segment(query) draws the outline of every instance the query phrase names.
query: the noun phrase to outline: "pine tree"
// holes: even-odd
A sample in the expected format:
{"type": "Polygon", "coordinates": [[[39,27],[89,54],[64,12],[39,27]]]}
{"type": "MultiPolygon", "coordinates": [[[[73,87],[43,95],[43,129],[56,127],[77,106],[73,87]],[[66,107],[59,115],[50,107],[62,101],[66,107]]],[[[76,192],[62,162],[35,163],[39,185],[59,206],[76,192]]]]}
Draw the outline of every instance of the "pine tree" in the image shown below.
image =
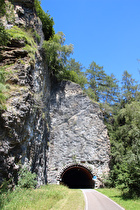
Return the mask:
{"type": "Polygon", "coordinates": [[[121,90],[122,92],[121,96],[121,100],[123,103],[124,104],[129,103],[134,100],[139,96],[139,88],[140,88],[137,81],[134,79],[133,79],[131,74],[130,74],[126,71],[125,70],[122,76],[122,80],[121,84],[122,84],[121,90]]]}
{"type": "Polygon", "coordinates": [[[100,101],[100,95],[106,74],[105,73],[102,66],[101,67],[98,65],[93,61],[90,65],[89,67],[86,71],[87,78],[88,82],[88,86],[87,93],[89,93],[90,96],[96,101],[100,101]],[[93,92],[91,95],[92,90],[93,92]]]}

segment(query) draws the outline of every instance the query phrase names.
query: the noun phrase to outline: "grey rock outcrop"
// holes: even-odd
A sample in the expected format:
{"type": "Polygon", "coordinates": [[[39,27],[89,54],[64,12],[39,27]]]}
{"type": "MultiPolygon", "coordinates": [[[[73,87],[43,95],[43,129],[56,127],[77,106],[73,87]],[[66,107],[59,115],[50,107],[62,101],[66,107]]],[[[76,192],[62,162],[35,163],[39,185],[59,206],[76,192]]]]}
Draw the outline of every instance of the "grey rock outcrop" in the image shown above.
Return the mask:
{"type": "Polygon", "coordinates": [[[48,168],[48,183],[56,183],[60,174],[67,165],[75,163],[85,165],[92,169],[94,175],[98,178],[97,184],[99,187],[100,183],[101,177],[109,172],[109,156],[110,144],[108,136],[106,127],[103,122],[103,117],[98,104],[92,102],[83,92],[79,85],[71,82],[67,82],[63,81],[60,85],[56,86],[51,95],[50,108],[50,117],[51,123],[50,132],[48,168]]]}
{"type": "MultiPolygon", "coordinates": [[[[34,64],[31,60],[26,50],[22,49],[25,45],[24,40],[13,39],[3,51],[1,57],[1,61],[0,65],[4,66],[8,64],[9,66],[6,71],[12,72],[5,81],[9,87],[8,92],[9,96],[6,102],[6,110],[1,113],[0,118],[0,184],[4,178],[9,179],[14,184],[17,180],[17,172],[21,165],[26,165],[31,171],[36,173],[38,178],[38,186],[47,182],[46,174],[47,152],[48,126],[46,126],[49,122],[49,105],[50,83],[48,68],[44,63],[42,57],[42,52],[40,51],[43,39],[42,24],[40,20],[36,15],[34,7],[34,1],[28,0],[24,1],[18,0],[14,1],[13,12],[15,19],[15,23],[9,21],[3,16],[3,22],[6,28],[11,28],[13,25],[22,26],[29,29],[32,28],[40,35],[41,41],[36,50],[35,59],[34,64]]],[[[12,4],[7,2],[7,4],[12,4]]]]}

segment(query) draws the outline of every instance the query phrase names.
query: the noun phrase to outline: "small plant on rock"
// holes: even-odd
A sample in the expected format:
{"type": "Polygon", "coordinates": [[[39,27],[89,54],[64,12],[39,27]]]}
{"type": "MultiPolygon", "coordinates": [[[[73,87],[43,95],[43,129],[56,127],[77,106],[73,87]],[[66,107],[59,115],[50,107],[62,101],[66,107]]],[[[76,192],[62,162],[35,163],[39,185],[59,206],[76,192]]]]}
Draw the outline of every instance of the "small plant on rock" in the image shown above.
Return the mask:
{"type": "Polygon", "coordinates": [[[24,166],[24,167],[20,169],[19,174],[18,187],[23,188],[35,188],[37,184],[36,176],[38,176],[34,173],[31,173],[28,169],[28,168],[24,166]]]}

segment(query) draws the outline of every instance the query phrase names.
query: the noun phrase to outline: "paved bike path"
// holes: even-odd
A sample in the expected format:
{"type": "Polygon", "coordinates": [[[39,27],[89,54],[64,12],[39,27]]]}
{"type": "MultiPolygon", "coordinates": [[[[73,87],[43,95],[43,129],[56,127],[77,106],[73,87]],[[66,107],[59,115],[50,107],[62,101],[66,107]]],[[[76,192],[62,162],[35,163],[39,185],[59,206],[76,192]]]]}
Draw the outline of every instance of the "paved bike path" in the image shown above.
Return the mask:
{"type": "Polygon", "coordinates": [[[124,208],[123,208],[116,203],[112,200],[106,196],[95,190],[91,189],[82,189],[83,195],[84,193],[85,201],[85,210],[124,210],[124,208]]]}

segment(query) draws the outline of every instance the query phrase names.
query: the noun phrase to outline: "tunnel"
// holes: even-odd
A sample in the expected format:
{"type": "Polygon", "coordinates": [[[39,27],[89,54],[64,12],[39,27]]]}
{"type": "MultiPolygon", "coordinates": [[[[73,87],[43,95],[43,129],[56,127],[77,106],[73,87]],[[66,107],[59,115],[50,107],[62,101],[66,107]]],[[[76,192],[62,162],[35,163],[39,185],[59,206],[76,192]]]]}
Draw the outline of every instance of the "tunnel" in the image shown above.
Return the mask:
{"type": "Polygon", "coordinates": [[[95,184],[96,183],[92,180],[93,176],[89,170],[85,167],[76,165],[72,165],[74,166],[71,166],[65,169],[61,175],[61,181],[60,183],[65,185],[69,187],[70,188],[94,188],[95,184]]]}

